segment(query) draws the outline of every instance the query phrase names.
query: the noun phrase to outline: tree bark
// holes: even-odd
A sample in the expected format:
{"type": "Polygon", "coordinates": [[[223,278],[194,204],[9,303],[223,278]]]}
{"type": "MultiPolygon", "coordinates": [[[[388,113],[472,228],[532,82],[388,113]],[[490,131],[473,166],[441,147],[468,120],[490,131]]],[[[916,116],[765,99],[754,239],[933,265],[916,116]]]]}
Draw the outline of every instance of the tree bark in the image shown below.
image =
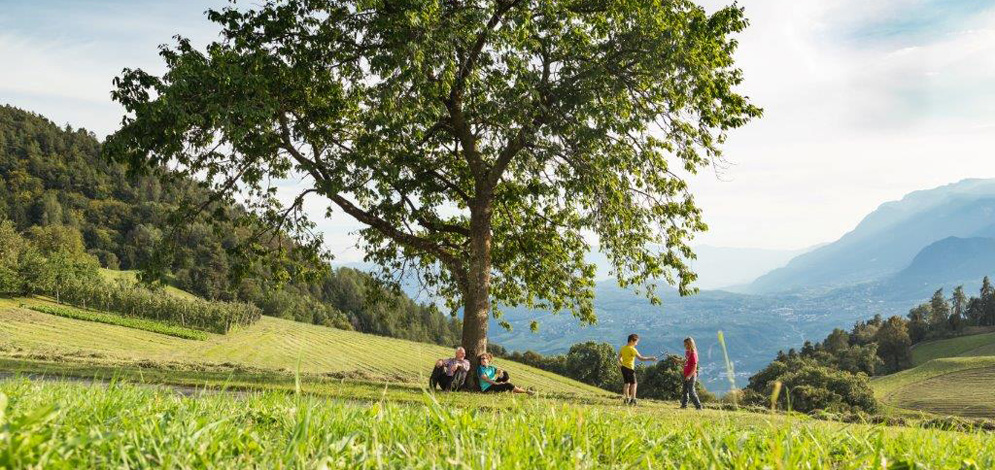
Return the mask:
{"type": "Polygon", "coordinates": [[[471,207],[470,235],[470,259],[468,265],[468,274],[463,293],[464,307],[462,344],[471,363],[471,370],[468,376],[468,388],[475,390],[480,387],[477,379],[478,355],[487,352],[487,336],[490,305],[491,255],[492,229],[491,224],[493,207],[488,193],[478,200],[484,201],[471,207]]]}

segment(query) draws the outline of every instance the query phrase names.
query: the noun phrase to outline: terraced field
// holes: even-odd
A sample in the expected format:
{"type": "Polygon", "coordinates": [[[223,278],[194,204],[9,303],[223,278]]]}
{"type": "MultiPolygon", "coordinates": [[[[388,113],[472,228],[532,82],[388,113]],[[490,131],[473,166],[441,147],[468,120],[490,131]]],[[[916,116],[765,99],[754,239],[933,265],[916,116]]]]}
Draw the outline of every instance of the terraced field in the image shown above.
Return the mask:
{"type": "MultiPolygon", "coordinates": [[[[399,383],[424,383],[434,359],[451,355],[451,349],[438,346],[322,327],[269,317],[265,317],[250,327],[224,335],[211,335],[207,341],[188,340],[135,329],[53,316],[19,307],[22,303],[29,305],[44,305],[53,303],[38,299],[0,299],[0,350],[87,355],[108,360],[133,360],[174,361],[186,363],[228,363],[275,370],[286,370],[317,374],[336,374],[343,377],[399,383]]],[[[497,365],[509,371],[516,383],[549,392],[600,395],[605,392],[555,374],[505,360],[498,360],[497,365]]]]}

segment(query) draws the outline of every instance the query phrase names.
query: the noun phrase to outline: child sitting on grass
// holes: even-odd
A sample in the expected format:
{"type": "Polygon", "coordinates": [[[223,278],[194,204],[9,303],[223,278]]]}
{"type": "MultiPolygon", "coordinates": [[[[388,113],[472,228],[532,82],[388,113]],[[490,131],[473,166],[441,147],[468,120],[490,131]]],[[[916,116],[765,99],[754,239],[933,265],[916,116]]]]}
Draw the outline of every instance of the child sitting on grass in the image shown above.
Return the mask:
{"type": "Polygon", "coordinates": [[[654,356],[645,357],[640,355],[635,346],[639,343],[639,337],[636,333],[628,335],[628,343],[620,349],[619,359],[623,380],[623,404],[636,405],[636,394],[637,384],[635,375],[634,364],[637,358],[641,361],[655,361],[658,359],[654,356]]]}

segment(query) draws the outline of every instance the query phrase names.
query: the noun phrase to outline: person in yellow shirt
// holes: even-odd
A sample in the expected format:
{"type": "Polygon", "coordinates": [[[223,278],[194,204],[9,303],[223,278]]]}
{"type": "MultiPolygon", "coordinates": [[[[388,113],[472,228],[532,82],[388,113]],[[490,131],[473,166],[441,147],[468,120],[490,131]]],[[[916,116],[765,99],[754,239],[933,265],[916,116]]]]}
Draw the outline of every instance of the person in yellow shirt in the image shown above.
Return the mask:
{"type": "Polygon", "coordinates": [[[636,395],[637,383],[635,375],[635,360],[646,361],[656,361],[657,357],[653,356],[644,357],[640,355],[636,347],[639,341],[639,336],[636,334],[630,334],[627,340],[627,344],[620,349],[619,359],[623,380],[623,404],[636,405],[636,395]]]}

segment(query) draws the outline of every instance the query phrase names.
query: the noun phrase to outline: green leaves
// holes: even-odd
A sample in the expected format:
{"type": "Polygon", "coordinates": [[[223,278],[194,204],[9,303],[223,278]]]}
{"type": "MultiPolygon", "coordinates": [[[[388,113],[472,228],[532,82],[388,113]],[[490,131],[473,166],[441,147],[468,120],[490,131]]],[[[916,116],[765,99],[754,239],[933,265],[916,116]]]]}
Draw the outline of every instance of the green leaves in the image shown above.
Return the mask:
{"type": "Polygon", "coordinates": [[[657,302],[652,285],[659,280],[678,286],[682,294],[694,293],[689,239],[707,228],[680,171],[691,174],[719,159],[726,133],[762,113],[734,89],[743,79],[733,62],[733,38],[747,24],[741,7],[726,7],[710,15],[692,2],[502,0],[495,2],[290,0],[269,2],[252,11],[211,11],[207,16],[222,27],[222,39],[199,52],[183,39],[161,53],[168,70],[161,78],[126,69],[113,95],[131,114],[106,146],[107,155],[142,166],[170,164],[201,178],[223,199],[243,201],[266,225],[292,233],[298,244],[315,250],[321,245],[300,212],[304,197],[281,201],[274,197],[273,179],[299,177],[307,190],[370,227],[359,234],[368,259],[390,270],[404,266],[418,270],[426,286],[455,306],[467,301],[470,283],[479,283],[497,304],[568,311],[586,323],[596,321],[592,303],[594,269],[583,256],[595,246],[607,254],[620,285],[647,285],[647,297],[657,302]]]}

